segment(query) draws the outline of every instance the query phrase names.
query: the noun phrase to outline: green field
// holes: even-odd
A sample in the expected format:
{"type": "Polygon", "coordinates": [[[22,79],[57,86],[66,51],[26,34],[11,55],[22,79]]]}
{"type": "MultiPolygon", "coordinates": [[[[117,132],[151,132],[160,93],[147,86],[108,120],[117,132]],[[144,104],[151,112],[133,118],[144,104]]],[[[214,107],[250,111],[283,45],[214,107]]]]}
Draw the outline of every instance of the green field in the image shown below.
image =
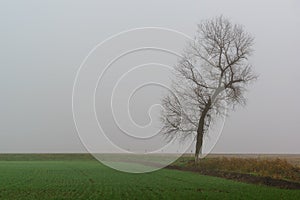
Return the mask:
{"type": "Polygon", "coordinates": [[[8,199],[12,200],[19,199],[103,199],[208,199],[300,199],[300,190],[287,190],[264,186],[254,185],[232,181],[215,177],[203,176],[195,173],[164,169],[154,172],[143,174],[130,174],[116,171],[105,166],[87,156],[80,156],[73,159],[67,156],[43,156],[35,155],[25,158],[20,156],[14,156],[0,155],[0,200],[8,199]]]}

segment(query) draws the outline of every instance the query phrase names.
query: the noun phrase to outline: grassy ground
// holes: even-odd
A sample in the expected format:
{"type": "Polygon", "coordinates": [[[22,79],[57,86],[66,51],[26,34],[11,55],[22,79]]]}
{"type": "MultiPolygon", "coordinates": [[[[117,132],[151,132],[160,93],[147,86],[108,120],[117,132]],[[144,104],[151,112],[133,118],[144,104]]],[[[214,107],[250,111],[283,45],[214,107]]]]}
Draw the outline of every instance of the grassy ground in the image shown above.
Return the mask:
{"type": "Polygon", "coordinates": [[[211,154],[206,157],[211,158],[221,158],[219,157],[232,158],[252,159],[265,160],[271,160],[278,159],[285,160],[289,163],[293,165],[293,166],[300,167],[300,155],[298,154],[211,154]]]}
{"type": "Polygon", "coordinates": [[[21,155],[17,156],[0,155],[0,200],[11,199],[90,199],[300,199],[300,190],[287,190],[264,186],[255,185],[237,182],[219,178],[207,176],[203,176],[195,173],[165,169],[150,173],[142,174],[131,174],[119,172],[106,167],[98,162],[85,155],[78,156],[64,155],[57,156],[53,155],[44,156],[38,155],[32,155],[26,158],[21,155]]]}
{"type": "Polygon", "coordinates": [[[285,158],[273,157],[262,157],[258,158],[252,157],[248,157],[218,156],[220,157],[212,156],[208,157],[201,160],[198,166],[194,166],[194,160],[191,156],[186,156],[180,158],[175,162],[171,165],[183,167],[187,168],[191,167],[200,171],[207,171],[230,172],[234,172],[244,174],[249,174],[257,176],[266,177],[270,177],[276,179],[291,181],[300,183],[300,169],[296,163],[289,161],[285,158]]]}

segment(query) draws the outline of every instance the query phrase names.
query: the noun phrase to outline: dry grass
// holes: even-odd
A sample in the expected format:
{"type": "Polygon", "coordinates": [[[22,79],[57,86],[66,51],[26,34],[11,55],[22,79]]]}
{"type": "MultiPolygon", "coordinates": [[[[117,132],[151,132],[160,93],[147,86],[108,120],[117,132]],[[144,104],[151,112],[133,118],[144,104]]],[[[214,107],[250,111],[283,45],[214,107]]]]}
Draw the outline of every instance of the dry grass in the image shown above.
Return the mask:
{"type": "Polygon", "coordinates": [[[285,160],[289,163],[295,166],[300,168],[300,155],[298,154],[211,154],[206,157],[211,158],[218,158],[222,157],[233,158],[252,158],[264,160],[270,160],[281,159],[285,160]]]}
{"type": "MultiPolygon", "coordinates": [[[[198,166],[195,166],[201,170],[217,171],[230,172],[235,172],[247,174],[251,174],[259,176],[270,177],[277,179],[290,180],[300,182],[300,169],[297,164],[293,164],[289,161],[287,159],[275,157],[250,157],[228,156],[217,156],[213,155],[215,156],[210,156],[205,158],[201,160],[198,166]]],[[[188,167],[194,165],[191,157],[185,157],[178,160],[176,165],[186,166],[188,167]]]]}

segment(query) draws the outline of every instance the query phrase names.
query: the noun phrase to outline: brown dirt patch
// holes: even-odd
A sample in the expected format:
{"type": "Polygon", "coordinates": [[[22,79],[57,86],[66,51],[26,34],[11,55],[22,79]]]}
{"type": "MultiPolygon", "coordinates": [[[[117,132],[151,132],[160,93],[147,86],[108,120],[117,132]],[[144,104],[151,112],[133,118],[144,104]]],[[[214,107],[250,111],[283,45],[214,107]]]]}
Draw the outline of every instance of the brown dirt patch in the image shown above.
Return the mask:
{"type": "Polygon", "coordinates": [[[185,171],[196,172],[201,174],[204,175],[212,176],[224,178],[241,182],[263,185],[276,187],[284,189],[300,189],[300,183],[285,180],[270,178],[272,177],[267,177],[257,176],[250,174],[245,174],[234,172],[227,172],[208,170],[203,170],[193,167],[184,167],[176,166],[172,165],[174,166],[168,166],[165,168],[170,169],[185,171]]]}

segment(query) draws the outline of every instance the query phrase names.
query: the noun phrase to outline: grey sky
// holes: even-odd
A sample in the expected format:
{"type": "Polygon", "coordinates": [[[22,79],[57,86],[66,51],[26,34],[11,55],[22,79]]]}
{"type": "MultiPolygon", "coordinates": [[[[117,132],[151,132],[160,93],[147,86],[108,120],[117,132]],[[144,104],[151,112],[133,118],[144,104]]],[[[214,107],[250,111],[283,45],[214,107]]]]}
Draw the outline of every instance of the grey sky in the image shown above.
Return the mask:
{"type": "Polygon", "coordinates": [[[67,1],[56,0],[38,1],[29,0],[24,1],[0,0],[0,65],[1,69],[0,78],[0,152],[79,152],[84,151],[76,132],[72,117],[71,102],[72,86],[78,67],[86,55],[94,46],[108,37],[121,31],[137,27],[154,26],[170,28],[180,31],[193,37],[197,24],[203,19],[222,14],[235,22],[243,24],[247,30],[255,36],[255,53],[251,61],[261,78],[249,89],[247,106],[232,113],[227,120],[222,135],[213,152],[260,153],[300,153],[300,122],[299,118],[300,110],[300,87],[297,81],[300,80],[299,56],[300,48],[300,4],[298,0],[251,0],[244,1],[238,0],[176,1],[172,0],[158,1],[67,1]]]}

